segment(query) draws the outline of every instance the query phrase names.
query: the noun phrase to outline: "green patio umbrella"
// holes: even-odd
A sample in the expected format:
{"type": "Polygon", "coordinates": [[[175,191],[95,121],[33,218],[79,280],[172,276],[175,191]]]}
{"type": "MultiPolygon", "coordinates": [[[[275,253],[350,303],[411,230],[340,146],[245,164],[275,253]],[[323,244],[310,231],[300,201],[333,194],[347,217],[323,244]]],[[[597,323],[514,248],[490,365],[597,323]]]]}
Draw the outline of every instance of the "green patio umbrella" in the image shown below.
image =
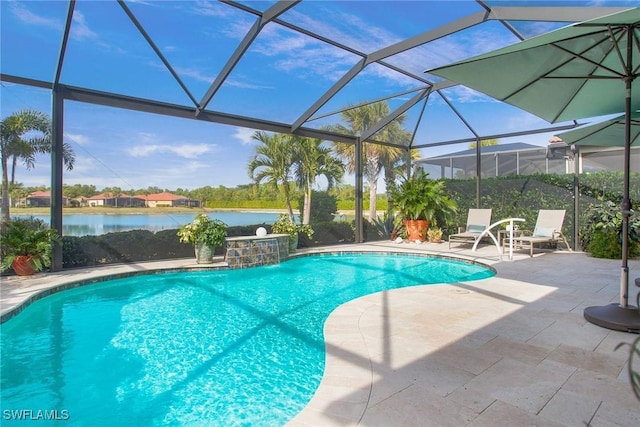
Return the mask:
{"type": "MultiPolygon", "coordinates": [[[[431,70],[425,72],[448,79],[525,110],[552,123],[625,112],[624,104],[626,96],[625,78],[637,76],[640,63],[638,52],[640,8],[633,8],[622,12],[565,27],[506,47],[492,52],[431,70]],[[630,59],[626,56],[629,47],[635,55],[630,59]]],[[[631,98],[631,111],[640,110],[640,95],[631,98]]],[[[631,80],[633,92],[637,94],[640,89],[638,80],[631,80]]]]}
{"type": "MultiPolygon", "coordinates": [[[[626,118],[624,114],[592,125],[584,126],[555,135],[567,144],[571,145],[575,144],[581,146],[618,147],[623,146],[625,139],[625,132],[626,118]]],[[[630,122],[630,145],[640,144],[640,112],[636,112],[631,115],[630,122]]]]}
{"type": "Polygon", "coordinates": [[[629,186],[631,127],[631,112],[640,109],[640,97],[637,77],[640,69],[640,8],[635,7],[617,13],[565,27],[492,52],[425,72],[453,81],[525,110],[552,123],[611,114],[625,113],[624,136],[620,143],[625,149],[623,170],[625,174],[621,211],[623,218],[623,249],[620,285],[620,304],[612,304],[602,307],[588,307],[583,314],[591,322],[611,329],[640,331],[640,313],[637,308],[628,305],[628,224],[630,211],[629,186]]]}

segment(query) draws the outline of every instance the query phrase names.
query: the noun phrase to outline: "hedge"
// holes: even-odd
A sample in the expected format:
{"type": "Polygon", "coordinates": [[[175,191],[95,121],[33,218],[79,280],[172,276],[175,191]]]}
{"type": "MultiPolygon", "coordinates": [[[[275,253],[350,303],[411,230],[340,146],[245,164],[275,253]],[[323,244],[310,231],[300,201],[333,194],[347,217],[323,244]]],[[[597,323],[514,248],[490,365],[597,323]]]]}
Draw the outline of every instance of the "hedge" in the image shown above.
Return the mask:
{"type": "MultiPolygon", "coordinates": [[[[482,207],[492,208],[492,220],[496,221],[503,218],[516,217],[526,218],[523,228],[533,228],[539,209],[565,209],[566,213],[563,230],[569,241],[573,243],[574,205],[574,175],[537,174],[539,175],[486,178],[482,180],[482,190],[481,203],[482,207]]],[[[194,257],[192,245],[180,243],[176,234],[178,230],[165,230],[154,233],[146,230],[136,230],[126,232],[110,233],[98,236],[63,237],[63,268],[83,267],[107,264],[194,257]]],[[[580,202],[578,214],[581,230],[587,230],[589,206],[610,201],[619,204],[623,178],[621,173],[603,172],[580,175],[580,202]]],[[[332,245],[354,242],[354,222],[336,222],[313,223],[314,236],[310,239],[301,234],[299,246],[306,247],[332,245]]],[[[446,180],[446,188],[450,195],[459,204],[455,220],[443,227],[446,236],[456,231],[458,226],[466,223],[468,209],[476,206],[476,181],[472,180],[446,180]]],[[[229,227],[228,236],[254,235],[256,227],[263,226],[270,231],[270,225],[259,224],[248,226],[229,227]]],[[[640,205],[640,174],[631,174],[631,197],[633,206],[640,205]]],[[[364,241],[381,240],[374,226],[364,221],[364,241]]],[[[222,248],[218,248],[217,253],[222,254],[222,248]]],[[[338,202],[338,210],[342,208],[338,202]]]]}

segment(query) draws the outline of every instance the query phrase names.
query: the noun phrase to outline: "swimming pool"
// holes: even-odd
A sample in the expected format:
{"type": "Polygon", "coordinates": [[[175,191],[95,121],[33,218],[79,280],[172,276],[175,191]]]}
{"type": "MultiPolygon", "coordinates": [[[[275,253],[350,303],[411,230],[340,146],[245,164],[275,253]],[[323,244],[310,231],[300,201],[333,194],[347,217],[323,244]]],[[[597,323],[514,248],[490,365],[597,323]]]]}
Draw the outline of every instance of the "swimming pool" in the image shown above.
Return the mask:
{"type": "Polygon", "coordinates": [[[36,416],[41,411],[67,418],[72,425],[201,425],[205,420],[207,425],[282,425],[292,418],[308,403],[320,382],[324,367],[323,322],[336,307],[357,297],[384,290],[415,285],[475,280],[493,276],[493,270],[474,264],[420,256],[377,254],[324,254],[297,258],[272,266],[228,271],[186,272],[136,276],[73,289],[51,295],[28,306],[19,314],[1,325],[2,372],[1,379],[3,419],[13,411],[28,410],[25,416],[36,416]]]}

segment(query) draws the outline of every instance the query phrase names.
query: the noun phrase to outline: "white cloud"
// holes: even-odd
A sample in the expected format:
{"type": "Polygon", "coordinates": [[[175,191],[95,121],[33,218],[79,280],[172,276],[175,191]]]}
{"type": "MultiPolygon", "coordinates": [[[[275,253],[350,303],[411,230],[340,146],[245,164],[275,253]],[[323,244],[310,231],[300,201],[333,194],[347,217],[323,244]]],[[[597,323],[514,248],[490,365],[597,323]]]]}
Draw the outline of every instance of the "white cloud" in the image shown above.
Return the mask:
{"type": "MultiPolygon", "coordinates": [[[[216,75],[207,75],[200,71],[193,68],[174,67],[175,71],[182,77],[189,77],[197,81],[201,81],[210,84],[214,81],[216,75]]],[[[152,65],[160,69],[166,69],[165,64],[157,63],[153,63],[152,65]]]]}
{"type": "MultiPolygon", "coordinates": [[[[216,74],[208,74],[200,70],[190,67],[186,67],[173,66],[174,70],[178,73],[180,77],[186,77],[198,81],[203,82],[209,85],[213,83],[216,77],[216,74]]],[[[262,85],[258,85],[241,81],[236,78],[230,77],[225,80],[225,85],[245,89],[271,89],[271,86],[262,85]]],[[[150,66],[165,71],[166,69],[165,65],[158,61],[154,62],[150,62],[150,66]]]]}
{"type": "Polygon", "coordinates": [[[455,98],[457,102],[468,103],[473,103],[480,102],[484,103],[499,102],[499,101],[482,93],[461,85],[450,88],[450,93],[454,94],[455,98]]]}
{"type": "Polygon", "coordinates": [[[200,0],[195,2],[196,7],[192,8],[192,10],[195,14],[207,16],[214,16],[223,17],[229,15],[228,8],[221,5],[216,2],[205,0],[200,0]]]}
{"type": "Polygon", "coordinates": [[[135,3],[148,6],[153,6],[156,4],[152,1],[153,2],[149,2],[142,0],[128,0],[129,3],[135,3]]]}
{"type": "Polygon", "coordinates": [[[14,15],[21,21],[27,24],[43,27],[54,29],[58,29],[62,27],[62,25],[59,21],[49,18],[37,15],[32,12],[26,8],[24,4],[13,1],[9,4],[14,15]]]}
{"type": "MultiPolygon", "coordinates": [[[[309,37],[295,33],[274,25],[268,25],[262,32],[252,47],[253,51],[268,57],[276,58],[273,63],[277,70],[295,74],[297,79],[307,77],[316,78],[320,77],[334,81],[344,74],[359,58],[352,54],[309,37]]],[[[301,27],[312,29],[301,23],[301,27]]],[[[322,31],[317,31],[322,35],[322,31]]]]}
{"type": "Polygon", "coordinates": [[[76,155],[76,159],[74,163],[74,167],[72,171],[65,171],[65,183],[68,176],[87,176],[91,177],[96,175],[96,171],[105,167],[99,163],[99,161],[94,158],[85,156],[80,156],[76,155]]]}
{"type": "Polygon", "coordinates": [[[65,139],[66,139],[73,143],[80,145],[86,145],[89,141],[89,137],[85,136],[87,135],[77,134],[65,133],[64,135],[65,139]]]}
{"type": "Polygon", "coordinates": [[[147,157],[155,154],[170,153],[186,159],[192,159],[197,158],[202,155],[211,152],[215,150],[216,146],[215,144],[205,144],[186,144],[172,145],[152,144],[138,145],[127,150],[130,155],[134,157],[147,157]]]}
{"type": "Polygon", "coordinates": [[[232,136],[236,139],[240,140],[243,146],[244,145],[250,145],[254,143],[255,141],[251,138],[255,131],[254,129],[246,128],[242,128],[238,127],[232,136]]]}
{"type": "Polygon", "coordinates": [[[242,40],[246,35],[250,29],[253,24],[253,22],[247,19],[245,15],[241,15],[237,16],[234,16],[228,23],[221,31],[224,35],[230,38],[237,40],[242,40]]]}
{"type": "Polygon", "coordinates": [[[361,17],[351,14],[337,11],[330,8],[324,8],[319,16],[320,19],[315,19],[309,15],[300,14],[294,10],[290,12],[291,20],[296,22],[300,26],[314,32],[334,40],[338,40],[343,44],[365,53],[370,53],[382,47],[388,46],[400,41],[400,37],[395,35],[383,28],[377,27],[370,22],[364,21],[361,17]],[[329,25],[330,21],[336,23],[335,25],[329,25]],[[338,28],[339,24],[343,28],[338,28]]]}
{"type": "Polygon", "coordinates": [[[148,186],[150,181],[157,186],[170,189],[183,188],[195,188],[215,184],[209,181],[214,176],[218,179],[227,178],[209,173],[201,173],[198,171],[212,171],[212,165],[201,161],[189,161],[184,164],[176,165],[169,164],[161,169],[145,170],[140,173],[132,173],[127,176],[127,181],[132,184],[126,187],[141,188],[148,186]]]}
{"type": "Polygon", "coordinates": [[[508,117],[506,121],[507,129],[509,131],[520,131],[524,129],[541,128],[548,127],[550,124],[532,114],[528,113],[524,111],[518,111],[512,114],[514,115],[508,117]]]}
{"type": "Polygon", "coordinates": [[[70,34],[74,39],[78,40],[93,39],[98,39],[97,34],[90,29],[87,23],[83,14],[79,11],[75,10],[73,15],[72,26],[70,34]]]}

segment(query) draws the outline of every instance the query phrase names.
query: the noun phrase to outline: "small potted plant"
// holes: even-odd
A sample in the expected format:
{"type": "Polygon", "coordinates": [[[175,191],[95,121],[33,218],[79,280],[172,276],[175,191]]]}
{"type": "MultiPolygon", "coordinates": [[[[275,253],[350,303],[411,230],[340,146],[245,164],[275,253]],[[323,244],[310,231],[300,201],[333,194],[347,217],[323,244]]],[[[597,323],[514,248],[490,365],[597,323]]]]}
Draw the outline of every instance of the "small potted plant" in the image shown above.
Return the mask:
{"type": "Polygon", "coordinates": [[[403,179],[401,183],[390,186],[390,193],[393,204],[403,219],[409,240],[413,241],[417,240],[424,241],[427,236],[427,230],[430,223],[446,224],[457,210],[457,203],[447,196],[445,190],[445,182],[440,180],[431,180],[426,173],[419,168],[412,177],[403,179]]]}
{"type": "Polygon", "coordinates": [[[16,274],[25,276],[34,274],[50,266],[53,242],[59,241],[60,237],[55,229],[48,228],[42,220],[30,218],[28,219],[15,219],[3,223],[0,235],[0,252],[2,256],[1,271],[6,271],[12,268],[16,274]]]}
{"type": "Polygon", "coordinates": [[[272,225],[271,232],[275,234],[289,234],[289,248],[290,252],[295,251],[298,245],[298,232],[304,232],[310,239],[313,235],[313,229],[308,225],[302,225],[298,226],[287,214],[280,214],[277,219],[276,222],[272,225]]]}
{"type": "Polygon", "coordinates": [[[427,235],[429,242],[434,243],[441,243],[442,241],[442,237],[443,233],[442,229],[437,226],[432,225],[427,231],[427,235]]]}
{"type": "Polygon", "coordinates": [[[192,223],[183,226],[178,230],[177,234],[182,243],[191,243],[195,249],[196,262],[199,264],[208,264],[213,263],[213,258],[216,247],[223,247],[227,233],[227,225],[223,222],[219,220],[209,218],[206,214],[202,213],[195,217],[192,223]]]}

